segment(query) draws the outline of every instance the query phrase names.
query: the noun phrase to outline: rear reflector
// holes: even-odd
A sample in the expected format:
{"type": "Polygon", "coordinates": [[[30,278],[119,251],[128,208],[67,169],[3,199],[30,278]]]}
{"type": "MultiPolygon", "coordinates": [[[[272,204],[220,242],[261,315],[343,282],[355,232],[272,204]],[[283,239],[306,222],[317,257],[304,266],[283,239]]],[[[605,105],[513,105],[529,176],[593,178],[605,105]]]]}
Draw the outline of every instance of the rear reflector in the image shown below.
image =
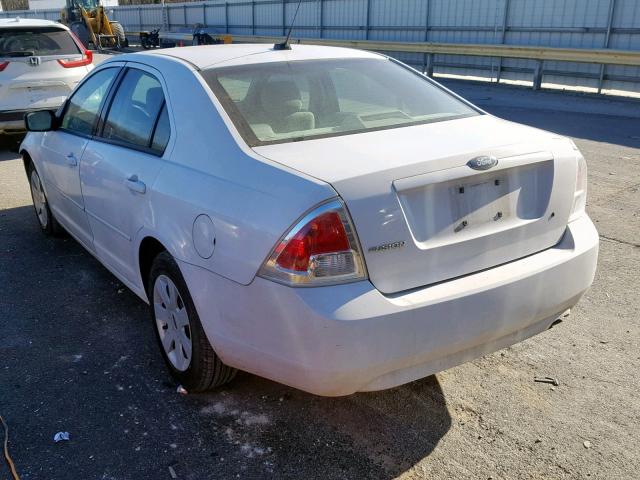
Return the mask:
{"type": "Polygon", "coordinates": [[[320,206],[306,215],[280,240],[269,257],[260,270],[259,275],[282,283],[294,286],[312,286],[321,284],[340,283],[358,280],[365,278],[364,263],[352,224],[342,203],[338,200],[320,206]]]}
{"type": "Polygon", "coordinates": [[[585,212],[587,193],[587,165],[583,156],[578,153],[576,171],[576,180],[574,192],[574,199],[571,214],[569,220],[570,222],[583,215],[585,212]]]}
{"type": "Polygon", "coordinates": [[[0,72],[4,71],[7,66],[8,66],[10,62],[6,61],[4,62],[0,62],[0,72]]]}

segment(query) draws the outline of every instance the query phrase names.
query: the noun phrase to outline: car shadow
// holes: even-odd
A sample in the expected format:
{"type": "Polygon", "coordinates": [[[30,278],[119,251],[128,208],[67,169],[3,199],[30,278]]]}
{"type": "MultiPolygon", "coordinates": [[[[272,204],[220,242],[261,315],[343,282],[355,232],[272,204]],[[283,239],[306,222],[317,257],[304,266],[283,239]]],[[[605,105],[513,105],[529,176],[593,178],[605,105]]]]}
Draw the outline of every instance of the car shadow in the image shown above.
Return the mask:
{"type": "Polygon", "coordinates": [[[450,428],[452,423],[442,388],[436,376],[431,376],[400,387],[384,391],[359,393],[344,397],[330,398],[317,397],[243,372],[234,382],[224,389],[225,394],[204,394],[193,397],[202,415],[228,423],[234,435],[245,437],[249,433],[249,444],[251,449],[268,452],[272,465],[269,472],[276,478],[298,478],[294,471],[301,462],[307,462],[322,474],[322,478],[395,478],[415,465],[430,454],[450,428]],[[260,428],[251,434],[257,422],[260,428]]]}
{"type": "Polygon", "coordinates": [[[17,158],[20,144],[24,138],[24,133],[19,135],[0,135],[0,161],[8,160],[17,158]]]}
{"type": "Polygon", "coordinates": [[[316,396],[243,372],[230,384],[210,393],[180,395],[170,378],[159,353],[146,305],[126,288],[70,237],[48,238],[39,231],[31,204],[18,207],[0,210],[0,286],[0,327],[4,336],[0,346],[0,404],[11,429],[11,452],[21,475],[36,478],[44,467],[51,477],[103,478],[169,478],[169,467],[182,479],[262,478],[391,479],[411,468],[432,452],[453,424],[438,377],[432,376],[395,389],[334,398],[316,396]],[[54,443],[51,438],[56,431],[69,431],[72,439],[67,446],[54,443]]]}

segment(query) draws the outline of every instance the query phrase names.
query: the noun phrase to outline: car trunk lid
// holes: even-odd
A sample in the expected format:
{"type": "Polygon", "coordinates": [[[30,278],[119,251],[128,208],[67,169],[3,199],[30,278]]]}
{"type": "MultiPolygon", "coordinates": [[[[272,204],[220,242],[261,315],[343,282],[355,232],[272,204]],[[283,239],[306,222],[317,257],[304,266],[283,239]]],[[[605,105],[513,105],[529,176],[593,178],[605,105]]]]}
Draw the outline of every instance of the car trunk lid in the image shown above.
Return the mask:
{"type": "Polygon", "coordinates": [[[254,148],[261,155],[329,182],[345,201],[362,245],[370,280],[383,293],[389,294],[451,279],[524,257],[555,245],[563,235],[573,200],[573,186],[575,179],[575,163],[553,156],[553,143],[560,139],[546,132],[509,123],[487,115],[411,127],[254,148]],[[482,163],[494,157],[498,164],[486,170],[473,169],[468,162],[482,163]]]}

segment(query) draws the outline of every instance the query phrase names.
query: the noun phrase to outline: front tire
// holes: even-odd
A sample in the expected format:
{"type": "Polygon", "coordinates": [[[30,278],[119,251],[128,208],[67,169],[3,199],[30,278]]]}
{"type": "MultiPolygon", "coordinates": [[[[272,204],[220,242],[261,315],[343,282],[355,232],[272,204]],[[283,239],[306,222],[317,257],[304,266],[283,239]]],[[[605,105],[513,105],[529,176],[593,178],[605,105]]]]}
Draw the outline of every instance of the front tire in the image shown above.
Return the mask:
{"type": "Polygon", "coordinates": [[[30,161],[27,171],[30,185],[30,189],[37,220],[43,232],[48,235],[53,236],[58,236],[62,234],[64,230],[57,221],[50,209],[48,201],[40,177],[33,164],[30,161]]]}
{"type": "Polygon", "coordinates": [[[149,277],[147,290],[150,303],[150,313],[159,346],[165,362],[173,378],[190,392],[206,391],[228,383],[235,377],[237,370],[224,364],[212,348],[206,336],[186,284],[177,264],[169,253],[163,251],[154,259],[149,277]]]}

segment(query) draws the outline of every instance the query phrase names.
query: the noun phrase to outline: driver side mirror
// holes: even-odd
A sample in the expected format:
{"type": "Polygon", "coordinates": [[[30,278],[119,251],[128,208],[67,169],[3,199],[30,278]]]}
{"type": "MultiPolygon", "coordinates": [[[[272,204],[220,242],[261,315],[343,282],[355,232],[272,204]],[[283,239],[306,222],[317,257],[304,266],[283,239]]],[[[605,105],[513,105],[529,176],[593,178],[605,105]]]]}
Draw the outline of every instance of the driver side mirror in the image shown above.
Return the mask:
{"type": "Polygon", "coordinates": [[[25,118],[26,130],[34,132],[43,132],[55,129],[56,125],[56,117],[54,112],[50,110],[43,110],[26,113],[25,118]]]}

